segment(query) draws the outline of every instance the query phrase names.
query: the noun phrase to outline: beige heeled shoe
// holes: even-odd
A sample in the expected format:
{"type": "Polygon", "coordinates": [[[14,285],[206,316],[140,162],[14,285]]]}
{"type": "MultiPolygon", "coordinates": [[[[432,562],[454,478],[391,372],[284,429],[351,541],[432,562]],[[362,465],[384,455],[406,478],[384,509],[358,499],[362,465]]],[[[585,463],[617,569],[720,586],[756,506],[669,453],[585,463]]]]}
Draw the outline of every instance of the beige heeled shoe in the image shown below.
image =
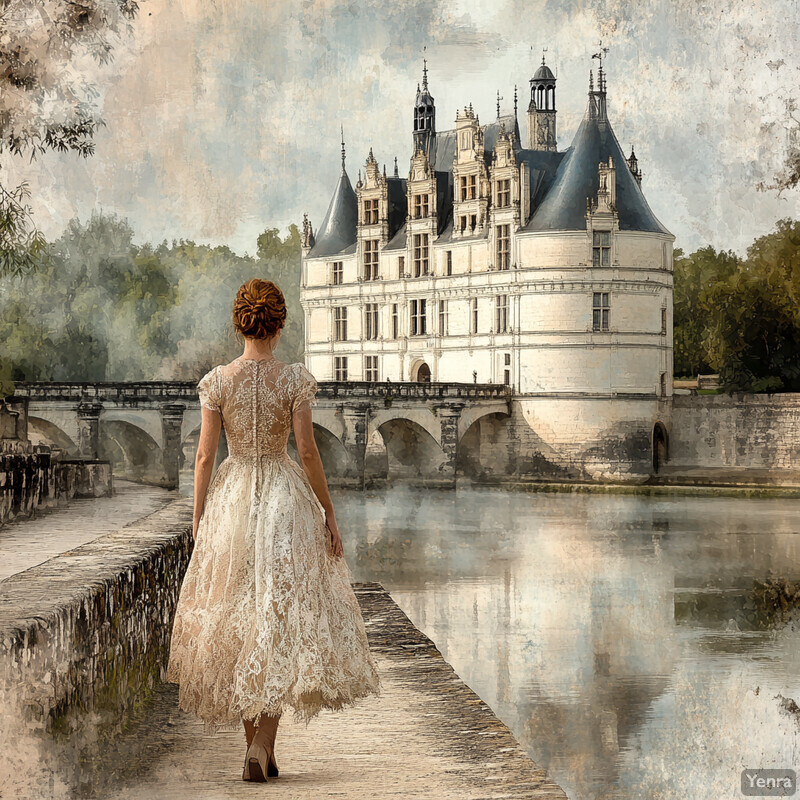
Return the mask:
{"type": "Polygon", "coordinates": [[[259,742],[254,739],[248,749],[246,754],[243,774],[242,778],[246,781],[265,782],[269,773],[269,766],[271,761],[271,757],[266,748],[259,742]]]}
{"type": "Polygon", "coordinates": [[[279,777],[279,770],[274,755],[274,743],[277,731],[277,724],[274,729],[261,731],[256,727],[254,736],[247,750],[243,774],[243,780],[262,782],[266,781],[268,777],[279,777]]]}

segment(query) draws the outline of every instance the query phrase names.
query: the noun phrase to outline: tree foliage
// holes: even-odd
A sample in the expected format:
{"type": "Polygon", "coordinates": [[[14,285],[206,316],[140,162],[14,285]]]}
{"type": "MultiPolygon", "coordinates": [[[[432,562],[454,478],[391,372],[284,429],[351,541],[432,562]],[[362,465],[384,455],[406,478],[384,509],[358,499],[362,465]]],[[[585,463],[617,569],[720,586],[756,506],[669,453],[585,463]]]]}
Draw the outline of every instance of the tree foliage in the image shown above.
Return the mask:
{"type": "Polygon", "coordinates": [[[0,297],[0,337],[15,380],[195,380],[215,364],[237,357],[243,347],[232,326],[232,303],[239,286],[254,276],[272,280],[285,292],[288,319],[276,354],[288,363],[303,359],[303,316],[299,304],[300,238],[295,225],[283,239],[275,228],[259,236],[257,257],[236,255],[228,247],[200,245],[190,241],[136,245],[132,228],[118,216],[96,214],[85,223],[73,220],[52,247],[52,261],[34,273],[7,279],[0,297]]]}
{"type": "Polygon", "coordinates": [[[757,239],[749,248],[745,259],[706,247],[687,257],[676,251],[674,301],[675,373],[691,375],[706,371],[718,372],[726,390],[761,391],[800,390],[800,227],[800,223],[786,219],[780,221],[773,232],[757,239]]]}
{"type": "MultiPolygon", "coordinates": [[[[94,152],[94,134],[103,123],[97,102],[98,92],[93,82],[94,65],[108,63],[117,40],[128,29],[139,5],[130,0],[0,0],[0,151],[32,159],[47,151],[74,152],[85,158],[94,152]]],[[[17,188],[0,187],[0,277],[28,272],[42,266],[47,254],[46,242],[35,224],[25,200],[28,196],[27,186],[23,184],[17,188]]]]}

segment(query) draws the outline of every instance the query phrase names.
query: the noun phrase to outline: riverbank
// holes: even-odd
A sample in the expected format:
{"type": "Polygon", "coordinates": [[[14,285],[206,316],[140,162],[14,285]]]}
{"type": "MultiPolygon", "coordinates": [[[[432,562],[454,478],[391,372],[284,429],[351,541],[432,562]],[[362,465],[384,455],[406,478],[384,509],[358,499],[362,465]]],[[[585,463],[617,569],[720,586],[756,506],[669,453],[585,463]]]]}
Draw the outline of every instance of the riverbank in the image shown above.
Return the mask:
{"type": "MultiPolygon", "coordinates": [[[[137,521],[0,581],[0,710],[0,797],[70,800],[74,798],[210,798],[248,796],[254,786],[241,780],[245,744],[243,731],[204,736],[202,723],[177,708],[177,686],[160,682],[168,650],[170,621],[191,547],[191,501],[184,497],[137,521]]],[[[283,798],[364,797],[475,798],[567,798],[564,792],[526,754],[507,726],[465,685],[430,639],[420,632],[379,583],[367,582],[354,586],[383,683],[382,695],[366,698],[344,713],[324,712],[307,727],[292,722],[290,713],[282,722],[275,755],[282,774],[276,782],[283,798]]]]}

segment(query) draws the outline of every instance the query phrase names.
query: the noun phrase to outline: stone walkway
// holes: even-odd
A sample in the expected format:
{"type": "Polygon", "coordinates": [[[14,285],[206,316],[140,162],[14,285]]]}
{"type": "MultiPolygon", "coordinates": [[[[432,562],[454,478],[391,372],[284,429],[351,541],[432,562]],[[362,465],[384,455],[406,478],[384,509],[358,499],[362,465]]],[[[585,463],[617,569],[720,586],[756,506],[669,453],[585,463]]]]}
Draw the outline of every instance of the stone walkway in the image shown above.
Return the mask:
{"type": "Polygon", "coordinates": [[[79,796],[112,800],[172,800],[274,797],[284,800],[343,798],[379,800],[386,798],[426,798],[448,800],[567,798],[527,756],[508,729],[487,706],[461,681],[430,640],[417,630],[379,583],[357,584],[356,590],[384,687],[380,697],[372,696],[341,712],[324,711],[308,725],[293,723],[290,712],[281,720],[275,752],[281,776],[263,784],[243,782],[241,776],[246,747],[244,732],[204,735],[201,722],[178,709],[177,685],[161,683],[128,731],[104,748],[83,777],[84,793],[79,796]]]}
{"type": "Polygon", "coordinates": [[[114,477],[113,482],[114,493],[112,497],[86,498],[73,499],[67,506],[46,511],[31,519],[25,519],[0,527],[0,581],[44,562],[56,556],[129,524],[152,513],[176,498],[176,492],[159,487],[140,484],[114,477]]]}

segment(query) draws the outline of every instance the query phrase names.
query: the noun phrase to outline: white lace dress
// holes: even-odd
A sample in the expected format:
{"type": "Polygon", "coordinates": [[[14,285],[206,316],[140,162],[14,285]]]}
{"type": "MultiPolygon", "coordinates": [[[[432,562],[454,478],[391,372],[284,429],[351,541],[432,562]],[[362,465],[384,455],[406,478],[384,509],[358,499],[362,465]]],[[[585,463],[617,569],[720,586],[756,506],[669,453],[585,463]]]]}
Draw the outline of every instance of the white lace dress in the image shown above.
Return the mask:
{"type": "Polygon", "coordinates": [[[241,729],[241,718],[253,719],[263,711],[273,716],[292,706],[295,720],[308,722],[323,708],[338,710],[369,694],[380,694],[381,682],[369,649],[363,619],[351,585],[352,576],[344,558],[331,555],[322,508],[303,469],[286,453],[294,409],[305,403],[316,404],[317,382],[302,364],[240,358],[211,370],[197,383],[201,404],[222,414],[229,452],[210,481],[194,547],[176,607],[166,681],[179,684],[179,706],[203,719],[205,732],[241,729]]]}

